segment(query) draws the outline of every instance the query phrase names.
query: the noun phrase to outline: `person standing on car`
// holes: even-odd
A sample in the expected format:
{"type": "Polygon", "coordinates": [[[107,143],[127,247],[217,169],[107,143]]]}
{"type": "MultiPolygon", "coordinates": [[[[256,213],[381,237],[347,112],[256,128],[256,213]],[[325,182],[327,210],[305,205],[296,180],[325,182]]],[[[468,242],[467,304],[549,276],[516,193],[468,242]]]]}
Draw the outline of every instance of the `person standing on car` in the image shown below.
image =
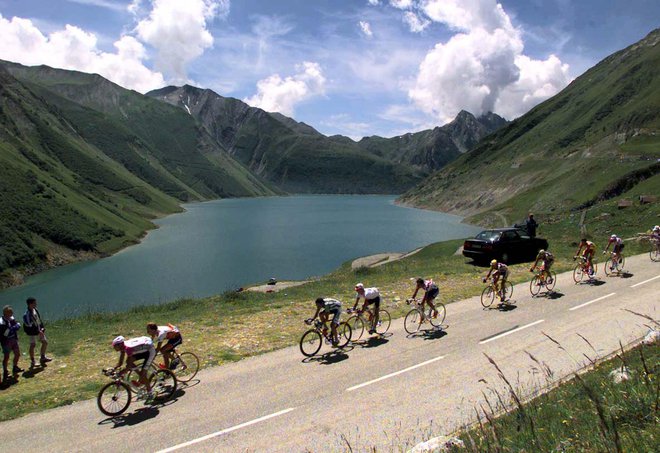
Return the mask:
{"type": "Polygon", "coordinates": [[[536,237],[536,230],[538,226],[538,224],[534,218],[534,215],[530,212],[526,221],[526,228],[529,236],[533,238],[536,237]]]}

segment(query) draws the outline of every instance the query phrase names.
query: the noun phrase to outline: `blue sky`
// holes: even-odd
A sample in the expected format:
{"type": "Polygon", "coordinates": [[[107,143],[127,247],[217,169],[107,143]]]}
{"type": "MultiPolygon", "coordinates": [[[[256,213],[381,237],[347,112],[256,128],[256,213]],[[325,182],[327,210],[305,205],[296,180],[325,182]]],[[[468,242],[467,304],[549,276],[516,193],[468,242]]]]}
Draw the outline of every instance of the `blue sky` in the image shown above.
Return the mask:
{"type": "Polygon", "coordinates": [[[463,108],[477,115],[491,110],[511,120],[565,87],[570,81],[608,55],[635,42],[660,25],[660,3],[656,0],[501,0],[351,0],[0,0],[0,58],[29,65],[41,64],[98,73],[123,86],[143,92],[166,85],[190,83],[308,123],[327,135],[342,134],[356,139],[370,135],[392,136],[445,124],[463,108]]]}

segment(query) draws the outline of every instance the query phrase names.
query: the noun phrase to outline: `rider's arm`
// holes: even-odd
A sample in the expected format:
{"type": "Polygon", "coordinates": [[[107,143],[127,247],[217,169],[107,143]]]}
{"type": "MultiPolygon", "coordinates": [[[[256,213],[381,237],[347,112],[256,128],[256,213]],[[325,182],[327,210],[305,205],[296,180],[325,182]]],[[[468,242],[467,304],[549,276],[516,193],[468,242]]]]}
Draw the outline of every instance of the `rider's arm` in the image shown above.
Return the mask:
{"type": "Polygon", "coordinates": [[[162,341],[159,341],[156,347],[156,353],[160,352],[162,345],[162,341]]]}
{"type": "Polygon", "coordinates": [[[412,296],[411,295],[411,299],[415,299],[419,290],[419,286],[418,288],[417,286],[412,296]]]}
{"type": "Polygon", "coordinates": [[[124,351],[120,351],[119,361],[115,368],[117,368],[116,369],[121,367],[124,361],[125,356],[125,352],[124,351]]]}
{"type": "MultiPolygon", "coordinates": [[[[356,298],[353,308],[353,310],[356,310],[356,308],[360,298],[359,294],[356,298]]],[[[366,298],[365,299],[366,301],[366,298]]]]}
{"type": "Polygon", "coordinates": [[[316,319],[319,314],[320,310],[321,312],[322,307],[317,307],[315,313],[312,318],[312,319],[316,319]]]}

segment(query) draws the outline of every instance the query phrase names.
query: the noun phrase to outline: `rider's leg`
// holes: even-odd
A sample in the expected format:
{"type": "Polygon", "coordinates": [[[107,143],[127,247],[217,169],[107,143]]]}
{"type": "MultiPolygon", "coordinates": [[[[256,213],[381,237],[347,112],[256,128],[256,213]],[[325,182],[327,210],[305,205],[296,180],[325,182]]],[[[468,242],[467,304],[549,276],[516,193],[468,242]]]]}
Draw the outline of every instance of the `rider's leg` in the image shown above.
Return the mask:
{"type": "Polygon", "coordinates": [[[170,344],[167,344],[161,348],[161,352],[163,356],[164,366],[168,369],[170,364],[172,356],[172,352],[173,348],[170,344]]]}

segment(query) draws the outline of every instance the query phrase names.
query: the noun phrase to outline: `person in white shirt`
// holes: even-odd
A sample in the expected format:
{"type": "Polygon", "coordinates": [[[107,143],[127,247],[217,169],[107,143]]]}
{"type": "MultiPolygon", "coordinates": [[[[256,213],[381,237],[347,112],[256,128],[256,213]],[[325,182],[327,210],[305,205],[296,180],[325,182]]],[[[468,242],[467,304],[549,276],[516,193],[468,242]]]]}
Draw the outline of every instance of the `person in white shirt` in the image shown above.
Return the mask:
{"type": "Polygon", "coordinates": [[[369,331],[370,334],[374,334],[379,320],[379,311],[381,299],[378,288],[373,287],[367,288],[364,287],[363,283],[357,283],[355,289],[357,296],[353,308],[355,310],[360,299],[360,298],[364,298],[364,302],[361,311],[364,311],[370,305],[374,304],[373,314],[369,331]]]}
{"type": "Polygon", "coordinates": [[[159,326],[154,323],[149,323],[147,326],[147,332],[157,344],[156,349],[156,353],[161,352],[163,356],[164,368],[170,369],[173,350],[182,343],[182,337],[178,328],[170,324],[163,326],[159,326]],[[168,341],[165,345],[161,344],[166,340],[168,341]]]}

